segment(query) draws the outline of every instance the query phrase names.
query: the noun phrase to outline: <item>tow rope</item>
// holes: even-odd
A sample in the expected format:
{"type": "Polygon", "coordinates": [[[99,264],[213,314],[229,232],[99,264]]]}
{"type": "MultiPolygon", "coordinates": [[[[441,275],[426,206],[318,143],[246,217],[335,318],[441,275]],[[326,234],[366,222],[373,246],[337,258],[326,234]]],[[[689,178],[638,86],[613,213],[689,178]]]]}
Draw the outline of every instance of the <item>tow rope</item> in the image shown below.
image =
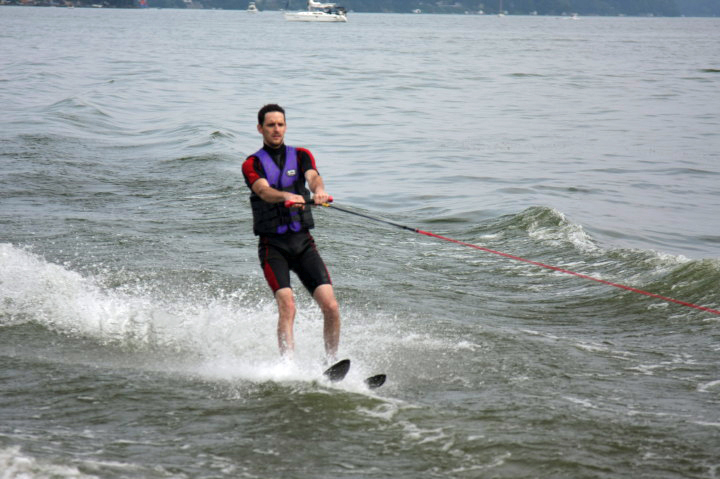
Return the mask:
{"type": "Polygon", "coordinates": [[[607,285],[673,303],[715,314],[720,316],[720,310],[715,309],[676,299],[653,293],[629,286],[605,280],[569,270],[520,257],[440,235],[430,232],[396,223],[361,213],[349,210],[330,204],[332,197],[329,203],[313,204],[296,203],[289,201],[285,201],[285,207],[289,207],[304,205],[329,207],[335,210],[354,215],[431,237],[501,256],[559,272],[575,276],[607,285]]]}

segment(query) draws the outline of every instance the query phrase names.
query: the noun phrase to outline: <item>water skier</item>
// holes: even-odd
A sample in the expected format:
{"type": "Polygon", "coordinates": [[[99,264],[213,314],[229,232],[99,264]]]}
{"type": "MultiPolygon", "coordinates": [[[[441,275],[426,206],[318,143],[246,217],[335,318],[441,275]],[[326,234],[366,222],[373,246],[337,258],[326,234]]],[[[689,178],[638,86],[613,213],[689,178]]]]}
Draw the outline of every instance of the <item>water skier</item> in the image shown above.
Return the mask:
{"type": "Polygon", "coordinates": [[[292,358],[294,347],[293,325],[296,312],[295,300],[290,281],[290,271],[294,271],[320,307],[324,317],[323,335],[326,358],[331,364],[336,359],[340,333],[340,319],[339,310],[328,271],[316,248],[315,242],[309,231],[314,225],[311,207],[285,208],[284,202],[305,203],[313,201],[317,205],[329,201],[330,197],[325,191],[323,179],[318,172],[312,152],[304,148],[296,148],[284,145],[284,138],[287,128],[284,109],[277,104],[268,104],[259,109],[257,130],[263,137],[263,147],[245,160],[242,168],[246,183],[251,190],[250,200],[252,208],[254,234],[260,237],[258,250],[261,267],[277,302],[279,315],[277,333],[280,352],[283,357],[292,358]]]}

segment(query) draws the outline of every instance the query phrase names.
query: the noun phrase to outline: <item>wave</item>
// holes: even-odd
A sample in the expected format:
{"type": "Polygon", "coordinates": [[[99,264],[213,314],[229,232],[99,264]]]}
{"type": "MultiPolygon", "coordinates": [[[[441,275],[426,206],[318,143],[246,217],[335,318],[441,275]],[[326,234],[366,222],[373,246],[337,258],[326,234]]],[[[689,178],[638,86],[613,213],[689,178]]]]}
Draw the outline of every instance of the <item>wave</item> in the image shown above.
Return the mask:
{"type": "Polygon", "coordinates": [[[97,479],[98,476],[83,473],[75,465],[59,464],[54,464],[45,459],[39,459],[26,453],[22,452],[21,448],[17,446],[6,448],[0,448],[0,468],[3,472],[1,478],[6,479],[41,478],[50,477],[60,479],[64,478],[73,479],[97,479]]]}
{"type": "Polygon", "coordinates": [[[717,286],[720,282],[720,260],[714,259],[691,260],[681,255],[673,255],[648,249],[607,248],[594,239],[583,227],[570,221],[563,213],[549,207],[533,207],[516,214],[507,215],[490,221],[486,224],[472,229],[474,235],[479,235],[484,243],[507,254],[522,255],[528,260],[589,276],[603,282],[609,282],[689,303],[693,306],[716,308],[720,305],[717,286]]]}
{"type": "Polygon", "coordinates": [[[94,97],[88,93],[87,97],[79,96],[68,97],[37,109],[35,116],[43,119],[47,123],[43,130],[67,137],[76,136],[86,141],[91,139],[99,144],[98,147],[109,147],[116,151],[131,150],[143,150],[152,155],[181,155],[190,150],[193,156],[197,156],[198,151],[219,154],[236,151],[236,142],[247,137],[247,133],[241,134],[229,128],[218,129],[217,123],[210,119],[191,118],[169,115],[164,107],[149,108],[145,111],[138,111],[126,106],[125,98],[94,97]]]}
{"type": "Polygon", "coordinates": [[[37,324],[51,331],[74,336],[91,338],[102,344],[114,345],[127,349],[157,349],[192,352],[202,355],[240,354],[234,346],[247,347],[251,341],[260,341],[254,328],[252,318],[271,314],[270,308],[264,308],[262,303],[247,307],[240,305],[242,293],[229,294],[225,297],[206,297],[204,304],[192,297],[192,292],[187,289],[163,296],[149,285],[137,285],[124,288],[110,288],[103,285],[104,277],[84,276],[63,266],[48,262],[36,254],[9,244],[0,244],[0,326],[12,326],[29,323],[37,324]],[[235,345],[233,341],[242,339],[242,345],[235,345]]]}
{"type": "MultiPolygon", "coordinates": [[[[302,303],[296,319],[295,334],[302,347],[292,364],[280,362],[275,335],[276,307],[270,294],[259,294],[257,287],[262,281],[240,287],[234,282],[225,292],[211,281],[206,284],[188,284],[181,271],[168,272],[167,277],[156,271],[152,276],[161,276],[162,286],[152,285],[152,278],[126,272],[83,275],[63,265],[55,264],[28,250],[0,242],[0,328],[33,334],[34,329],[65,337],[55,355],[64,360],[71,360],[65,350],[79,345],[95,350],[96,361],[117,354],[121,363],[140,361],[143,368],[164,369],[221,380],[305,380],[318,377],[323,368],[322,322],[319,310],[311,300],[299,299],[302,303]],[[120,284],[112,285],[121,276],[120,284]]],[[[360,360],[353,377],[344,382],[348,388],[363,391],[362,377],[369,375],[373,359],[367,348],[370,332],[356,331],[355,337],[345,342],[346,353],[360,360]]],[[[367,322],[353,321],[360,327],[367,328],[367,322]]],[[[345,317],[361,314],[350,311],[345,317]]],[[[40,342],[55,344],[47,339],[40,342]]]]}
{"type": "MultiPolygon", "coordinates": [[[[602,310],[614,316],[624,316],[621,312],[628,308],[641,315],[651,308],[677,302],[703,311],[703,318],[711,317],[720,302],[716,285],[720,279],[720,261],[713,259],[692,260],[682,255],[674,255],[649,249],[636,249],[609,247],[602,244],[580,225],[568,219],[562,212],[550,207],[537,206],[516,213],[481,220],[483,212],[474,211],[426,220],[432,237],[451,240],[443,246],[421,254],[396,252],[395,262],[407,261],[423,271],[433,272],[429,277],[442,279],[444,285],[455,284],[450,289],[467,290],[467,281],[480,281],[495,294],[503,294],[504,301],[485,303],[486,311],[492,303],[495,314],[503,315],[509,304],[532,303],[534,310],[541,303],[548,305],[554,315],[563,308],[584,307],[602,310]],[[473,251],[467,248],[458,248],[457,242],[481,251],[473,251]],[[654,298],[639,300],[639,294],[654,298]],[[489,282],[482,277],[489,274],[493,278],[489,282]],[[596,282],[605,284],[598,288],[596,282]]],[[[672,314],[686,314],[691,310],[673,306],[672,314]]],[[[434,287],[416,284],[412,290],[431,291],[434,287]]],[[[391,221],[408,221],[396,216],[390,216],[391,221]]],[[[472,290],[486,301],[492,298],[472,290]]],[[[405,281],[401,272],[397,281],[405,281]]],[[[469,310],[477,305],[468,303],[469,310]]]]}
{"type": "Polygon", "coordinates": [[[507,215],[493,221],[489,226],[491,230],[508,234],[513,234],[521,232],[533,240],[553,246],[564,246],[568,245],[584,252],[596,251],[600,248],[596,241],[579,225],[568,220],[564,214],[552,208],[544,207],[531,207],[517,214],[507,215]]]}
{"type": "Polygon", "coordinates": [[[98,104],[78,97],[68,97],[44,108],[40,113],[52,123],[56,124],[59,132],[67,133],[68,128],[72,128],[73,133],[83,137],[105,135],[111,132],[117,132],[119,128],[112,114],[98,104]]]}

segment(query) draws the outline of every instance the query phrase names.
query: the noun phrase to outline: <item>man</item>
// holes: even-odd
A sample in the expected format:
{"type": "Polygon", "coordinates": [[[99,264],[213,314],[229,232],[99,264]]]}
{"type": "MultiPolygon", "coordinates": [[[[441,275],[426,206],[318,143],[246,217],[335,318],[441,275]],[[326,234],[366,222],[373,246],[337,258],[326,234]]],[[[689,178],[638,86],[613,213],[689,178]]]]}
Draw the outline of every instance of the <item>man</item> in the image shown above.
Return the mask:
{"type": "Polygon", "coordinates": [[[259,258],[266,279],[274,294],[278,307],[279,318],[277,332],[281,356],[291,358],[294,350],[293,325],[296,312],[294,296],[290,282],[290,270],[294,271],[320,307],[324,317],[324,343],[327,360],[334,363],[338,349],[340,330],[339,310],[328,271],[316,248],[314,240],[309,231],[314,225],[310,206],[287,208],[283,205],[287,201],[302,204],[309,202],[312,191],[314,204],[322,204],[330,199],[324,188],[324,183],[316,167],[313,155],[307,149],[290,147],[283,144],[286,130],[285,110],[278,105],[269,103],[258,111],[258,131],[263,137],[264,147],[247,158],[242,167],[246,183],[251,190],[250,198],[253,214],[253,227],[255,235],[259,236],[259,258]]]}

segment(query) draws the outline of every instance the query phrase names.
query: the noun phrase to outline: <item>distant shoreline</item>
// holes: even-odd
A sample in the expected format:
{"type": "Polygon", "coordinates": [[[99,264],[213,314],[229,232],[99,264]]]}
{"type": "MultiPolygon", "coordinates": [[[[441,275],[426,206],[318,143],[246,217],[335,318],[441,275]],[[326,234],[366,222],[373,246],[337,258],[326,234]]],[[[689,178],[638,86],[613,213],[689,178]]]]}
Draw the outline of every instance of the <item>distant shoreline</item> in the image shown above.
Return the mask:
{"type": "MultiPolygon", "coordinates": [[[[137,0],[105,0],[88,3],[80,0],[0,0],[0,6],[41,7],[70,8],[83,8],[136,9],[146,9],[144,8],[175,10],[235,10],[244,11],[248,6],[242,5],[237,8],[224,8],[215,6],[211,7],[203,5],[200,1],[188,0],[181,0],[184,6],[172,6],[140,5],[137,0]]],[[[584,17],[617,18],[627,17],[632,18],[720,18],[720,14],[696,15],[692,14],[662,15],[653,13],[639,14],[631,14],[623,13],[611,14],[563,12],[559,13],[521,12],[506,12],[501,16],[522,17],[527,16],[550,17],[579,18],[584,17]]],[[[418,14],[423,15],[433,14],[442,15],[457,15],[498,16],[498,12],[490,12],[467,10],[460,8],[449,10],[438,9],[429,11],[416,8],[408,11],[389,11],[349,10],[355,13],[418,14]]],[[[285,10],[281,8],[271,8],[266,6],[262,11],[274,11],[279,12],[285,10]]],[[[459,7],[463,5],[459,4],[455,5],[459,7]]]]}

